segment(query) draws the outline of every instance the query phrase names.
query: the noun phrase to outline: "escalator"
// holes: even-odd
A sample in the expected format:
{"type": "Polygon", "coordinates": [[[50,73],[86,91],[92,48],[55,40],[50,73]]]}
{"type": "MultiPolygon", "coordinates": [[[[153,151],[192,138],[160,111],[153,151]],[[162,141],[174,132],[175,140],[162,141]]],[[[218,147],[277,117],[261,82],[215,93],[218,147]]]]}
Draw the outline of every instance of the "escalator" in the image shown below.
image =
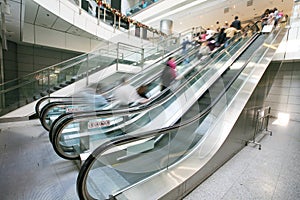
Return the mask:
{"type": "MultiPolygon", "coordinates": [[[[52,123],[57,117],[65,113],[88,110],[84,99],[69,97],[58,98],[56,97],[47,97],[40,100],[36,105],[36,112],[40,119],[41,123],[45,129],[49,131],[52,123]],[[45,105],[41,104],[45,101],[49,101],[51,99],[56,99],[52,101],[45,105]],[[42,106],[42,108],[38,108],[42,106]]],[[[137,88],[142,85],[147,85],[150,90],[155,89],[155,87],[159,85],[159,79],[161,71],[164,67],[166,61],[166,57],[161,60],[157,61],[151,65],[146,69],[140,72],[135,75],[127,75],[125,76],[131,79],[130,84],[137,88]]],[[[112,93],[115,88],[119,87],[119,80],[122,74],[118,73],[114,73],[114,74],[102,80],[98,84],[102,85],[103,84],[111,86],[101,93],[103,97],[104,95],[108,100],[112,98],[112,93]]],[[[185,59],[180,55],[181,51],[180,48],[166,55],[167,58],[170,55],[174,55],[179,58],[177,60],[178,64],[182,62],[185,59]]],[[[118,103],[111,103],[112,105],[107,106],[105,109],[116,109],[113,107],[118,107],[118,103]]],[[[195,46],[189,50],[193,54],[196,50],[197,46],[195,46]]],[[[149,97],[153,98],[154,91],[149,97]]]]}
{"type": "MultiPolygon", "coordinates": [[[[261,69],[264,62],[263,58],[268,56],[265,52],[274,50],[262,44],[274,43],[275,39],[280,40],[283,36],[284,31],[281,29],[269,35],[258,35],[249,43],[248,48],[243,51],[228,69],[212,84],[186,113],[171,127],[120,137],[107,142],[95,149],[84,163],[80,170],[77,180],[77,191],[80,199],[131,199],[129,198],[141,199],[146,196],[152,199],[158,199],[166,195],[172,190],[177,191],[179,196],[183,194],[191,186],[186,183],[187,176],[192,176],[213,158],[224,159],[214,156],[225,140],[230,132],[229,123],[230,119],[234,124],[236,119],[239,114],[235,111],[237,116],[227,115],[233,118],[226,118],[226,112],[239,107],[243,110],[243,103],[234,104],[236,96],[242,96],[246,100],[246,96],[251,96],[242,89],[253,85],[255,79],[258,83],[257,72],[259,72],[261,77],[264,73],[261,69]],[[179,186],[183,183],[183,187],[179,186]]],[[[229,154],[237,150],[230,149],[230,142],[225,154],[229,154]]],[[[202,172],[201,176],[206,177],[209,170],[206,167],[202,172]]],[[[215,169],[217,168],[216,162],[212,162],[213,164],[208,167],[215,169]]]]}
{"type": "MultiPolygon", "coordinates": [[[[186,112],[205,92],[218,78],[222,74],[223,74],[235,59],[237,59],[249,42],[253,41],[255,36],[250,39],[244,38],[237,44],[233,45],[231,49],[227,49],[206,67],[198,66],[198,72],[194,75],[190,76],[187,80],[174,95],[170,94],[164,101],[157,103],[149,110],[149,108],[143,108],[125,111],[125,113],[109,112],[101,114],[97,113],[92,115],[85,114],[81,116],[74,115],[60,120],[61,125],[53,126],[50,132],[53,131],[52,142],[55,151],[62,157],[68,159],[79,159],[79,154],[86,151],[90,151],[108,139],[125,134],[135,134],[141,131],[147,131],[161,127],[166,127],[172,125],[182,117],[182,114],[186,112]],[[105,130],[102,128],[89,131],[88,124],[99,114],[99,120],[109,117],[118,117],[123,116],[134,115],[137,113],[143,113],[132,122],[125,123],[121,126],[114,127],[114,130],[105,130]],[[65,130],[74,128],[72,124],[74,122],[78,123],[76,133],[65,131],[65,130]],[[168,117],[167,121],[165,117],[168,117]]],[[[198,107],[197,111],[200,111],[198,107]]]]}

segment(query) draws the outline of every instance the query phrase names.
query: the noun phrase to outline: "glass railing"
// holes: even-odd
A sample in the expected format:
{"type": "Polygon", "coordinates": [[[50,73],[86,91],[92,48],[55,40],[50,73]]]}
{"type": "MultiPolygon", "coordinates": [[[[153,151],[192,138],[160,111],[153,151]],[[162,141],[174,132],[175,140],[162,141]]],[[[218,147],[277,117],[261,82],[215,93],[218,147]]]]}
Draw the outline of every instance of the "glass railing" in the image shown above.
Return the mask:
{"type": "MultiPolygon", "coordinates": [[[[37,110],[42,107],[39,115],[41,123],[46,130],[50,130],[50,127],[52,123],[56,118],[65,113],[75,112],[87,110],[85,105],[81,102],[76,101],[76,99],[68,98],[63,98],[63,100],[60,98],[47,98],[50,100],[48,104],[43,100],[44,103],[38,102],[37,106],[37,110]]],[[[129,80],[131,85],[137,88],[142,85],[151,85],[152,90],[157,84],[158,86],[160,82],[156,83],[152,80],[160,81],[159,80],[160,73],[163,68],[167,58],[164,58],[158,62],[156,62],[151,66],[146,67],[148,68],[140,72],[135,75],[131,75],[132,76],[129,80]]],[[[120,74],[118,78],[111,76],[106,78],[98,82],[97,84],[104,86],[109,82],[114,82],[108,79],[117,79],[115,85],[117,87],[119,82],[120,74]]],[[[119,107],[119,105],[111,100],[110,104],[102,108],[106,110],[109,109],[115,109],[119,107]]],[[[107,99],[111,99],[112,94],[114,87],[110,86],[112,87],[110,91],[105,91],[101,94],[107,99]]],[[[182,50],[178,49],[173,53],[179,57],[182,50]]],[[[130,77],[130,75],[125,76],[130,77]]],[[[153,97],[154,93],[151,96],[153,97]]],[[[150,90],[148,93],[150,94],[150,90]]],[[[147,88],[150,89],[150,87],[147,88]]]]}
{"type": "MultiPolygon", "coordinates": [[[[208,156],[212,157],[210,150],[203,147],[202,143],[206,138],[217,122],[218,117],[225,111],[241,88],[248,79],[247,74],[251,74],[251,72],[263,53],[258,56],[254,57],[253,56],[258,48],[265,40],[265,36],[261,35],[250,45],[249,51],[246,51],[247,56],[242,63],[239,62],[234,69],[235,73],[231,77],[229,81],[221,89],[216,82],[216,88],[219,88],[217,93],[211,89],[200,99],[211,99],[207,107],[178,124],[174,126],[137,134],[133,136],[127,135],[107,142],[95,149],[84,163],[79,173],[77,180],[77,190],[80,199],[97,199],[116,198],[125,191],[148,179],[181,162],[196,149],[201,149],[201,156],[208,156]]],[[[229,77],[224,77],[220,79],[220,83],[223,84],[223,80],[229,77]]],[[[194,158],[199,160],[199,155],[194,158]]],[[[231,73],[229,70],[225,75],[231,73]]]]}
{"type": "Polygon", "coordinates": [[[203,66],[196,64],[199,68],[192,73],[199,72],[192,76],[187,75],[188,82],[183,81],[186,86],[181,86],[181,89],[177,91],[175,95],[170,96],[159,103],[156,103],[150,108],[124,112],[120,114],[116,112],[101,114],[97,112],[92,114],[75,115],[57,120],[58,123],[52,126],[51,131],[52,143],[55,150],[61,157],[68,159],[78,159],[79,154],[87,151],[91,151],[96,147],[108,139],[125,134],[130,134],[135,133],[141,130],[150,129],[172,125],[182,116],[178,114],[182,108],[189,104],[192,99],[184,97],[189,94],[197,95],[201,95],[201,91],[204,92],[202,86],[208,87],[209,84],[212,84],[214,79],[225,70],[227,65],[231,62],[233,62],[232,56],[236,54],[239,50],[248,40],[248,38],[240,38],[242,39],[227,48],[222,55],[216,57],[210,65],[203,69],[203,66]],[[173,117],[167,122],[165,120],[159,120],[159,116],[167,110],[173,117]],[[121,117],[121,122],[126,120],[125,126],[115,122],[115,120],[120,120],[121,117]],[[179,102],[184,104],[184,105],[178,106],[173,106],[179,102]],[[93,126],[90,124],[95,124],[98,126],[93,126]],[[135,115],[140,113],[143,115],[135,115]],[[178,98],[183,98],[179,101],[178,98]],[[152,123],[154,119],[156,122],[152,123]],[[104,121],[109,123],[104,123],[104,121]]]}
{"type": "Polygon", "coordinates": [[[2,115],[31,102],[56,91],[73,83],[78,80],[85,79],[85,84],[86,86],[94,83],[92,79],[89,79],[89,75],[94,74],[110,66],[115,66],[115,70],[118,71],[118,64],[125,64],[129,66],[139,67],[141,71],[144,66],[144,61],[150,53],[160,52],[157,56],[161,56],[164,51],[161,46],[155,46],[154,44],[144,45],[150,49],[145,52],[143,48],[119,43],[120,44],[110,44],[92,52],[85,54],[76,57],[51,66],[27,75],[23,77],[6,82],[0,85],[1,89],[0,93],[1,97],[1,110],[0,114],[2,115]]]}
{"type": "MultiPolygon", "coordinates": [[[[180,38],[185,37],[188,35],[191,36],[191,30],[180,34],[175,34],[165,39],[160,38],[161,42],[157,42],[157,44],[155,47],[155,43],[146,43],[141,50],[142,58],[139,63],[133,63],[133,65],[140,65],[142,69],[147,65],[147,69],[143,70],[140,74],[137,74],[132,77],[133,81],[129,82],[136,87],[137,87],[144,83],[138,80],[144,81],[148,79],[147,76],[151,77],[151,74],[156,74],[162,70],[163,66],[166,61],[166,59],[170,53],[176,53],[174,54],[176,58],[180,58],[181,56],[180,38]],[[153,66],[150,64],[149,66],[149,61],[154,61],[158,59],[163,59],[163,63],[157,64],[155,61],[153,66]],[[133,77],[137,76],[137,78],[133,77]]],[[[49,114],[44,113],[42,117],[39,112],[40,112],[43,106],[47,104],[45,101],[42,105],[39,101],[37,104],[36,111],[36,115],[39,116],[44,127],[45,127],[48,131],[50,127],[48,123],[50,123],[53,121],[49,121],[46,123],[44,123],[44,119],[49,119],[49,117],[43,118],[49,114]]],[[[128,52],[132,51],[131,56],[136,56],[135,49],[137,48],[130,45],[125,44],[121,43],[117,43],[117,49],[120,49],[120,47],[125,46],[128,52]],[[134,48],[131,51],[130,48],[134,48]]],[[[65,112],[64,107],[67,108],[67,104],[63,103],[60,109],[54,108],[55,110],[65,112]]],[[[117,50],[118,57],[116,65],[118,65],[118,59],[123,59],[124,55],[119,53],[117,50]]],[[[51,101],[48,97],[48,103],[52,102],[56,100],[61,101],[54,97],[51,101]]],[[[102,80],[97,83],[108,81],[106,80],[102,80]]],[[[105,97],[109,97],[106,91],[105,97]]],[[[70,99],[64,98],[67,101],[71,101],[70,99]]],[[[57,112],[53,112],[53,114],[57,115],[57,112]]],[[[51,108],[48,111],[52,113],[51,108]]],[[[56,104],[57,108],[60,104],[56,104]]],[[[109,79],[108,82],[112,82],[109,79]]],[[[129,55],[126,56],[129,57],[129,55]]]]}
{"type": "Polygon", "coordinates": [[[154,3],[158,2],[160,0],[139,0],[136,4],[126,10],[126,15],[129,16],[130,16],[141,11],[142,10],[148,7],[154,3]]]}
{"type": "MultiPolygon", "coordinates": [[[[80,8],[79,10],[81,10],[88,13],[98,19],[98,24],[101,23],[99,22],[104,23],[122,31],[126,31],[131,29],[135,29],[135,33],[133,35],[139,37],[143,35],[137,32],[149,32],[148,37],[154,36],[155,37],[165,35],[165,34],[158,29],[157,28],[149,27],[148,26],[130,18],[129,16],[121,13],[120,11],[113,8],[108,3],[104,1],[99,1],[102,3],[98,3],[97,4],[98,0],[85,1],[77,0],[69,0],[70,2],[74,4],[80,8]]],[[[146,4],[148,6],[154,2],[152,0],[152,3],[148,0],[144,3],[140,2],[144,5],[144,8],[146,4]]],[[[145,40],[145,34],[143,37],[144,37],[145,40]]],[[[138,5],[134,5],[134,7],[136,6],[138,5]]]]}

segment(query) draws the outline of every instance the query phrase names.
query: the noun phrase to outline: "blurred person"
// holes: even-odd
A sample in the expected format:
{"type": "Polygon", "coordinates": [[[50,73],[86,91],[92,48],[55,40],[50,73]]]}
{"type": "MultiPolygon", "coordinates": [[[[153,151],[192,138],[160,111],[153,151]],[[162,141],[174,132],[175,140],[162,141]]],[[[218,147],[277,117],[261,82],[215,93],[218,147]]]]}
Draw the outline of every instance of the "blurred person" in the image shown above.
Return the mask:
{"type": "Polygon", "coordinates": [[[83,98],[84,104],[88,106],[89,109],[96,110],[100,109],[104,107],[108,104],[107,100],[100,94],[97,94],[95,89],[90,87],[83,89],[76,94],[75,97],[79,97],[83,98]]]}
{"type": "Polygon", "coordinates": [[[261,24],[262,30],[264,26],[267,25],[268,21],[269,9],[264,10],[266,11],[261,15],[261,24]]]}
{"type": "Polygon", "coordinates": [[[146,99],[150,98],[147,96],[148,88],[146,85],[142,85],[137,89],[137,93],[140,94],[138,95],[146,99]]]}
{"type": "Polygon", "coordinates": [[[136,89],[131,85],[128,82],[127,78],[125,77],[124,76],[121,80],[121,86],[117,88],[114,92],[114,97],[115,95],[116,100],[118,100],[121,106],[130,106],[141,103],[145,103],[149,101],[148,99],[142,97],[138,94],[136,89]]]}
{"type": "Polygon", "coordinates": [[[271,10],[270,9],[267,21],[267,25],[274,25],[275,23],[275,19],[274,12],[275,11],[271,10]]]}
{"type": "Polygon", "coordinates": [[[219,21],[217,21],[216,24],[216,31],[219,32],[220,32],[221,28],[220,27],[219,21]]]}
{"type": "Polygon", "coordinates": [[[184,40],[183,38],[183,41],[181,45],[182,45],[182,54],[185,55],[187,54],[187,49],[188,45],[192,44],[191,43],[188,38],[187,36],[184,40]]]}
{"type": "Polygon", "coordinates": [[[213,39],[214,34],[215,36],[216,31],[212,30],[209,28],[207,28],[206,33],[206,40],[213,39]]]}
{"type": "Polygon", "coordinates": [[[176,66],[175,59],[174,57],[170,57],[168,60],[164,69],[162,72],[161,77],[161,91],[162,91],[169,87],[174,80],[175,80],[176,76],[176,66]]]}
{"type": "Polygon", "coordinates": [[[221,27],[226,29],[229,28],[229,25],[227,21],[225,21],[223,27],[221,27]]]}
{"type": "Polygon", "coordinates": [[[234,36],[238,31],[236,28],[231,25],[230,27],[225,30],[224,31],[225,35],[226,33],[226,40],[230,39],[230,38],[234,37],[234,36]]]}
{"type": "Polygon", "coordinates": [[[209,45],[208,47],[208,43],[210,42],[206,41],[202,43],[199,49],[198,55],[198,59],[200,59],[204,56],[209,55],[211,51],[210,50],[209,45]]]}
{"type": "Polygon", "coordinates": [[[273,9],[274,13],[274,26],[277,26],[278,22],[278,14],[279,12],[277,8],[276,7],[273,9]]]}
{"type": "Polygon", "coordinates": [[[226,37],[225,28],[221,28],[217,38],[216,41],[215,46],[218,47],[225,43],[226,39],[226,37]]]}
{"type": "Polygon", "coordinates": [[[235,16],[234,20],[231,24],[230,26],[231,26],[237,29],[237,30],[241,30],[241,22],[238,18],[238,16],[235,16]]]}
{"type": "Polygon", "coordinates": [[[229,43],[231,38],[235,37],[234,36],[238,31],[236,28],[231,25],[231,26],[224,31],[224,32],[226,35],[226,40],[225,47],[228,46],[229,43]]]}
{"type": "Polygon", "coordinates": [[[206,31],[202,31],[200,35],[200,41],[206,41],[207,39],[207,37],[206,39],[207,35],[206,31]]]}

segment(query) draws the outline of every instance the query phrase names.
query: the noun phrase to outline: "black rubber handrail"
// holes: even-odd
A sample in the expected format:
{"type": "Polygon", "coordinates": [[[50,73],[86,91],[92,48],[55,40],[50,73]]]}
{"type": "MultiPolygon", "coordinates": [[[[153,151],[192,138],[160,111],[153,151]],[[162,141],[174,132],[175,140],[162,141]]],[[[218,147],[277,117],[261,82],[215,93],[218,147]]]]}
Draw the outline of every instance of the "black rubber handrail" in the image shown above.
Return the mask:
{"type": "MultiPolygon", "coordinates": [[[[60,156],[67,159],[78,159],[79,157],[79,155],[66,156],[60,153],[56,146],[58,145],[58,146],[60,145],[58,140],[60,137],[61,131],[64,129],[62,128],[64,127],[60,126],[55,127],[55,125],[51,128],[50,133],[51,131],[53,135],[54,133],[52,140],[52,144],[54,148],[54,149],[58,154],[60,156]],[[56,129],[54,132],[54,128],[56,129]]],[[[62,122],[66,124],[67,124],[72,121],[76,116],[76,120],[78,119],[77,116],[73,115],[69,115],[68,118],[69,119],[64,118],[58,119],[62,122]]],[[[133,110],[128,113],[125,114],[133,114],[133,112],[138,112],[135,110],[133,110]]],[[[86,115],[82,115],[81,118],[84,118],[88,117],[86,115]]],[[[154,107],[158,105],[159,105],[160,102],[157,102],[154,106],[154,107]]],[[[197,75],[193,76],[189,79],[187,80],[191,80],[197,75]]],[[[112,114],[111,112],[107,112],[107,114],[112,114]]],[[[113,112],[114,116],[117,113],[113,112]]],[[[188,83],[189,81],[186,81],[186,85],[188,83]]],[[[238,56],[239,55],[235,56],[237,58],[238,56]]],[[[183,87],[184,86],[180,87],[183,88],[183,87]]],[[[147,108],[144,109],[147,110],[147,108]]],[[[141,112],[141,110],[138,111],[141,112]]],[[[95,116],[94,114],[93,117],[95,116]]],[[[152,106],[151,108],[153,108],[152,106]]],[[[62,147],[61,149],[63,149],[62,147]]],[[[249,41],[248,42],[249,44],[249,41]]]]}
{"type": "MultiPolygon", "coordinates": [[[[155,137],[166,134],[179,128],[185,127],[200,119],[208,114],[211,110],[220,100],[226,93],[248,64],[254,55],[253,53],[244,65],[241,67],[235,75],[226,86],[218,96],[212,101],[210,105],[201,112],[195,116],[187,120],[169,127],[164,128],[137,134],[133,135],[127,135],[116,138],[106,142],[101,145],[92,152],[82,165],[77,178],[77,192],[80,199],[84,199],[88,200],[93,199],[87,192],[86,183],[88,173],[91,168],[93,164],[97,159],[100,156],[109,149],[126,144],[149,138],[155,137]]],[[[250,47],[252,43],[248,44],[248,48],[250,47]]],[[[255,39],[260,35],[256,34],[255,39]]],[[[112,197],[113,199],[113,195],[109,195],[112,197]]]]}
{"type": "MultiPolygon", "coordinates": [[[[74,104],[74,102],[72,101],[54,101],[56,102],[51,102],[45,105],[40,112],[39,116],[42,126],[48,131],[50,130],[50,126],[47,124],[45,120],[49,111],[50,110],[57,106],[70,105],[74,104]]],[[[143,79],[144,82],[140,84],[147,85],[151,83],[160,78],[160,73],[161,72],[159,72],[147,79],[143,79]]],[[[78,114],[91,113],[97,111],[104,110],[102,109],[98,110],[94,110],[80,111],[72,112],[78,114]]],[[[186,58],[184,57],[179,57],[181,58],[177,59],[177,63],[181,62],[186,58]]],[[[147,104],[145,105],[148,105],[152,103],[158,98],[156,97],[154,98],[152,98],[150,102],[147,104]]],[[[121,109],[119,108],[114,108],[113,110],[115,111],[121,109]]],[[[111,103],[113,99],[105,98],[108,99],[111,103]]],[[[68,100],[72,98],[73,97],[69,97],[68,100]]],[[[76,97],[79,99],[80,99],[80,97],[76,97]]],[[[192,48],[191,51],[194,51],[192,48]]],[[[193,47],[196,48],[197,46],[193,47]]],[[[189,56],[189,53],[188,55],[185,56],[189,56]]],[[[40,103],[39,101],[38,103],[40,103]]],[[[37,109],[37,106],[36,107],[37,109]]]]}

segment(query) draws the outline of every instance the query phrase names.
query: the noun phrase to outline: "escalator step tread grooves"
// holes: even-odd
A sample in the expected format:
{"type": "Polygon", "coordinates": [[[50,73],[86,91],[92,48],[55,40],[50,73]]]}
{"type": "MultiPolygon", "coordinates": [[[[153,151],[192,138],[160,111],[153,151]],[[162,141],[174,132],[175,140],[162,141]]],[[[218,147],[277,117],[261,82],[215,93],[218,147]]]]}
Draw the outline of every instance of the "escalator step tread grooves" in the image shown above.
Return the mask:
{"type": "Polygon", "coordinates": [[[48,89],[47,92],[52,93],[56,91],[57,90],[55,90],[51,88],[52,89],[48,89]]]}
{"type": "Polygon", "coordinates": [[[64,83],[62,83],[58,86],[62,87],[66,87],[68,85],[64,83]]]}
{"type": "Polygon", "coordinates": [[[71,81],[74,82],[79,79],[78,78],[77,76],[76,76],[74,77],[73,78],[72,76],[71,81]]]}
{"type": "Polygon", "coordinates": [[[52,87],[56,90],[58,90],[62,88],[63,87],[56,86],[52,87]]]}

